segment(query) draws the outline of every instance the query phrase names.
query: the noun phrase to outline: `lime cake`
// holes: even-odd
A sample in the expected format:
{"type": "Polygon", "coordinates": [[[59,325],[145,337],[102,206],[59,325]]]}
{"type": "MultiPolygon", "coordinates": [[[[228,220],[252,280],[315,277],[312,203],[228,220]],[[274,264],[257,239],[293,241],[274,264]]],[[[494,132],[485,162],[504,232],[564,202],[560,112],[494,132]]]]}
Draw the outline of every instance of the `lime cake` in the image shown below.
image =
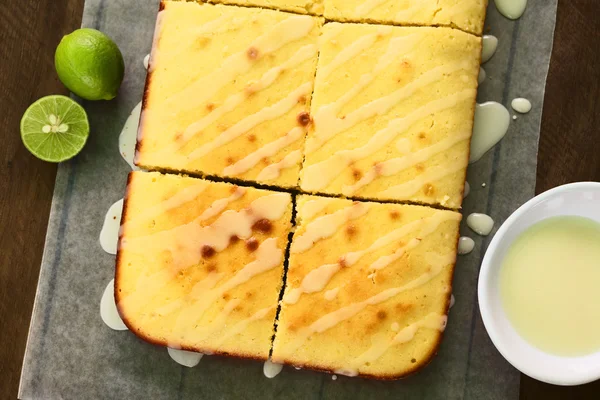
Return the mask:
{"type": "Polygon", "coordinates": [[[129,179],[123,214],[116,268],[115,297],[120,315],[132,332],[147,341],[173,348],[206,353],[214,353],[266,360],[270,351],[278,300],[282,284],[284,256],[291,224],[291,196],[286,194],[160,173],[132,172],[129,179]]]}
{"type": "Polygon", "coordinates": [[[292,240],[287,278],[272,354],[272,361],[353,376],[395,379],[415,371],[429,362],[437,350],[446,323],[461,215],[455,212],[408,205],[371,203],[303,195],[298,198],[297,227],[292,240]]]}
{"type": "Polygon", "coordinates": [[[286,187],[297,187],[306,128],[310,123],[309,109],[317,59],[317,40],[322,22],[320,18],[265,9],[181,2],[164,1],[158,16],[140,123],[135,163],[145,169],[186,172],[206,176],[216,176],[286,187]]]}
{"type": "Polygon", "coordinates": [[[205,0],[209,3],[218,3],[236,5],[254,7],[261,7],[274,9],[293,12],[303,14],[308,14],[322,16],[324,11],[323,0],[205,0]]]}
{"type": "Polygon", "coordinates": [[[481,38],[452,28],[400,27],[329,23],[323,27],[315,86],[311,106],[312,122],[309,126],[300,186],[305,192],[330,194],[365,199],[403,201],[440,205],[455,209],[461,206],[473,124],[481,48],[481,38]]]}
{"type": "Polygon", "coordinates": [[[440,26],[454,27],[478,35],[482,34],[488,0],[324,0],[325,12],[325,17],[332,20],[379,23],[401,25],[440,26]]]}

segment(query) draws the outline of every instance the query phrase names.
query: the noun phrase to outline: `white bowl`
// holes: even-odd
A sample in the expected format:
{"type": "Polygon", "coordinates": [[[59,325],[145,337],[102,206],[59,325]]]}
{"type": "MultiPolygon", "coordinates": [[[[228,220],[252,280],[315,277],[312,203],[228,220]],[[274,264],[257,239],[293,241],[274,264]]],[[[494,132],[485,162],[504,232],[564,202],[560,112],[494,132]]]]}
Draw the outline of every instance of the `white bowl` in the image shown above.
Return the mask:
{"type": "Polygon", "coordinates": [[[478,297],[481,315],[488,334],[498,350],[507,361],[523,373],[535,379],[548,383],[559,385],[578,385],[600,379],[600,352],[578,357],[565,357],[549,354],[531,345],[517,333],[508,319],[502,306],[499,291],[499,272],[503,258],[513,241],[525,230],[534,224],[549,217],[558,216],[582,216],[600,222],[600,183],[592,182],[581,182],[558,187],[541,194],[527,202],[511,215],[499,229],[489,245],[481,267],[478,285],[478,297]]]}

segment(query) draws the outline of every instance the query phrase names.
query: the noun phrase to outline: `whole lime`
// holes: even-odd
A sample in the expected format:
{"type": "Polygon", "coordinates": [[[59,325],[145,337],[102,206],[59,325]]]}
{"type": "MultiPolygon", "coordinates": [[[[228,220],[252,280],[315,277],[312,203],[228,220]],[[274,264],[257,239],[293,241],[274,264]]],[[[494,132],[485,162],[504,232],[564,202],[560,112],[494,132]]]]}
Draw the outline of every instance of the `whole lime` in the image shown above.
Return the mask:
{"type": "Polygon", "coordinates": [[[55,52],[55,65],[59,78],[67,88],[79,97],[89,100],[110,100],[116,96],[124,75],[124,62],[123,57],[118,47],[113,40],[103,33],[95,29],[81,28],[63,37],[55,52]]]}

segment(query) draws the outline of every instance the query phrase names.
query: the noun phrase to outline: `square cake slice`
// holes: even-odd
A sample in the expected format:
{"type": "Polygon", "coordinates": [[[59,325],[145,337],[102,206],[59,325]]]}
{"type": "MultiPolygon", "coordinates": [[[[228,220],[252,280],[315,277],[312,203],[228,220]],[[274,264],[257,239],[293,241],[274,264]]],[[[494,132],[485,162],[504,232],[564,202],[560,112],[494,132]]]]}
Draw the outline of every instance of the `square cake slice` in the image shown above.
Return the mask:
{"type": "Polygon", "coordinates": [[[323,0],[205,0],[209,3],[217,3],[256,7],[260,7],[293,12],[303,14],[309,14],[318,16],[322,16],[324,11],[323,0]]]}
{"type": "Polygon", "coordinates": [[[123,214],[116,268],[115,295],[118,310],[124,322],[136,335],[149,342],[174,348],[207,353],[227,354],[246,358],[267,359],[270,351],[278,300],[282,284],[284,256],[291,226],[291,195],[180,176],[141,172],[131,172],[129,179],[123,214]]]}
{"type": "Polygon", "coordinates": [[[309,110],[317,59],[317,40],[321,25],[320,18],[263,9],[181,2],[164,2],[158,18],[140,124],[135,162],[145,169],[175,171],[237,179],[285,187],[296,187],[307,125],[310,121],[309,110]]]}
{"type": "Polygon", "coordinates": [[[329,23],[324,26],[312,105],[312,117],[305,149],[305,157],[301,178],[301,189],[314,193],[325,193],[365,199],[403,201],[440,205],[456,209],[461,206],[473,124],[481,47],[481,38],[452,28],[400,27],[329,23]]]}
{"type": "Polygon", "coordinates": [[[290,249],[289,270],[272,353],[272,361],[353,376],[357,375],[385,379],[395,379],[415,371],[429,362],[437,351],[446,323],[451,293],[452,277],[456,258],[460,213],[418,206],[361,202],[304,195],[299,198],[297,208],[297,226],[290,249]]]}
{"type": "Polygon", "coordinates": [[[457,28],[476,35],[482,34],[486,14],[487,0],[324,0],[326,18],[338,21],[346,21],[380,23],[400,25],[443,26],[457,28]]]}

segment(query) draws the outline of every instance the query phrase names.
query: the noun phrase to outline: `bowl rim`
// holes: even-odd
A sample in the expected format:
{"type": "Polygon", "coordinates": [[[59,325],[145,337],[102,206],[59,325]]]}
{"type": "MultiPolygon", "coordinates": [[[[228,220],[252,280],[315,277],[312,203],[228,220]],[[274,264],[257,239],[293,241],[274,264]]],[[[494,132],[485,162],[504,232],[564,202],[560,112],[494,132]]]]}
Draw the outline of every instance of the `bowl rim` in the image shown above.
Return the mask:
{"type": "MultiPolygon", "coordinates": [[[[560,370],[554,374],[540,373],[522,362],[522,358],[516,355],[504,346],[500,340],[501,334],[494,329],[492,321],[496,319],[491,306],[491,297],[486,286],[490,283],[492,272],[497,266],[492,265],[492,260],[506,235],[524,215],[534,207],[558,195],[570,192],[578,192],[588,190],[600,190],[600,182],[585,181],[562,185],[548,190],[530,199],[514,211],[504,222],[494,235],[487,248],[480,268],[477,291],[478,295],[479,311],[486,330],[493,344],[500,353],[513,367],[534,379],[552,384],[565,386],[578,385],[592,382],[600,378],[600,368],[590,370],[575,376],[565,376],[560,370]]],[[[563,357],[571,360],[579,357],[563,357]]],[[[600,356],[600,351],[591,354],[600,356]]],[[[529,346],[534,347],[528,343],[529,346]]]]}

